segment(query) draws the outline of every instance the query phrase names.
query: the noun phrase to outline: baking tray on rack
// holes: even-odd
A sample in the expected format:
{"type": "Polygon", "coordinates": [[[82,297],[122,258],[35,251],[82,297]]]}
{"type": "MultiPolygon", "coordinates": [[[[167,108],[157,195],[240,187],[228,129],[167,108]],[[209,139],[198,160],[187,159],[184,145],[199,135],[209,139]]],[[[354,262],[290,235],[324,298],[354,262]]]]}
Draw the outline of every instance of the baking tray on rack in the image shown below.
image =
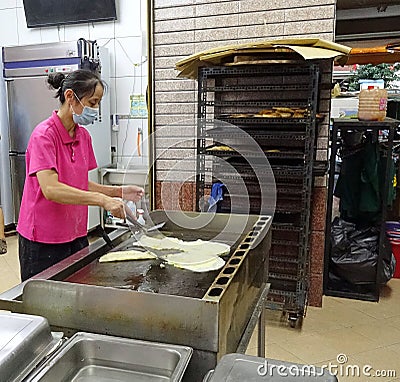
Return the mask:
{"type": "Polygon", "coordinates": [[[249,144],[249,134],[262,148],[273,147],[304,147],[306,139],[306,135],[305,131],[290,131],[281,128],[280,130],[272,131],[256,129],[246,130],[245,132],[238,130],[236,134],[232,129],[225,129],[222,127],[218,127],[213,129],[207,130],[206,134],[206,138],[211,138],[222,144],[233,147],[241,147],[246,148],[249,144]]]}

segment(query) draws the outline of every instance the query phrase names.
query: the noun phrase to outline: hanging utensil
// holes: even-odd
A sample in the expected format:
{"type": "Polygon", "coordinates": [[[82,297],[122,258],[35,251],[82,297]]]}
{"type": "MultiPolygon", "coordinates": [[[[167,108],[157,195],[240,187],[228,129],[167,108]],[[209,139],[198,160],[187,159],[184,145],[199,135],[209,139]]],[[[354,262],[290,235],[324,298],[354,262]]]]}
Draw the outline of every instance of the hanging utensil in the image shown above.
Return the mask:
{"type": "Polygon", "coordinates": [[[142,135],[142,131],[141,127],[138,127],[137,134],[137,143],[136,141],[137,146],[137,150],[138,156],[141,156],[141,145],[142,135]]]}

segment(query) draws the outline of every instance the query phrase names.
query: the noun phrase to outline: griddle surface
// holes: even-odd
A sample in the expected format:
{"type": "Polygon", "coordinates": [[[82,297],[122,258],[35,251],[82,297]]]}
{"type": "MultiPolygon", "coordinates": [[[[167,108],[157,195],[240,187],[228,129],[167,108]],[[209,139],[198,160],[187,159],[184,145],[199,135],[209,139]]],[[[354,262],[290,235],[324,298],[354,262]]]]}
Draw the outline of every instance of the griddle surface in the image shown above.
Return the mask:
{"type": "MultiPolygon", "coordinates": [[[[97,259],[92,262],[67,278],[65,281],[76,283],[120,288],[148,292],[160,293],[165,294],[196,298],[202,298],[220,271],[221,270],[201,273],[196,273],[191,271],[178,268],[165,264],[165,268],[160,267],[161,261],[157,259],[100,263],[97,259]]],[[[112,251],[132,249],[132,245],[136,240],[131,238],[121,244],[112,251]]],[[[222,258],[226,261],[229,255],[222,258]]]]}

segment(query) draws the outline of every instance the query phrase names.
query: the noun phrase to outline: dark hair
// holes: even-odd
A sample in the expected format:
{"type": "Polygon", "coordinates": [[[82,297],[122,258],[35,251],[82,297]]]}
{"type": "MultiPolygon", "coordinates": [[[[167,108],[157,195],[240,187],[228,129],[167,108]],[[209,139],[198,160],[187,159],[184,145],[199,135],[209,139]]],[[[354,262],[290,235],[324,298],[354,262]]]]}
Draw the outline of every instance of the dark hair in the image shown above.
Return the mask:
{"type": "Polygon", "coordinates": [[[79,99],[86,96],[90,96],[94,94],[97,85],[100,84],[105,90],[106,86],[97,73],[87,70],[80,70],[82,69],[71,72],[67,76],[63,73],[54,73],[49,75],[47,81],[49,85],[53,88],[57,90],[55,97],[63,104],[65,101],[64,91],[71,88],[79,99]]]}

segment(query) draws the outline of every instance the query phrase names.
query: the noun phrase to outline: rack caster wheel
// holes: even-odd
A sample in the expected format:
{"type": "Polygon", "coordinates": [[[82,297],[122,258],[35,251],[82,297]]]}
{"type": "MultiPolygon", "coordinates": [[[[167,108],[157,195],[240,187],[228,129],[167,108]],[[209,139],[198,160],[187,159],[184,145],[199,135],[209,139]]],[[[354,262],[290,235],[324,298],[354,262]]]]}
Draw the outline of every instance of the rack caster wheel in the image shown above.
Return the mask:
{"type": "Polygon", "coordinates": [[[291,314],[289,314],[288,321],[291,328],[295,328],[298,321],[298,319],[297,315],[291,314]]]}

